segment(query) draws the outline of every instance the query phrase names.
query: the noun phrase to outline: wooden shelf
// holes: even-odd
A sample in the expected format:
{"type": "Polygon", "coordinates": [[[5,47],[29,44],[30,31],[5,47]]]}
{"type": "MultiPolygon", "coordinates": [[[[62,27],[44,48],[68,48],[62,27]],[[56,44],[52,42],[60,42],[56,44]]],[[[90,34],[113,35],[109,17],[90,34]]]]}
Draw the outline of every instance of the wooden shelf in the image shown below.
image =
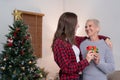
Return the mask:
{"type": "Polygon", "coordinates": [[[37,16],[43,16],[45,15],[41,13],[31,12],[28,11],[16,10],[23,13],[22,14],[30,15],[37,16]]]}

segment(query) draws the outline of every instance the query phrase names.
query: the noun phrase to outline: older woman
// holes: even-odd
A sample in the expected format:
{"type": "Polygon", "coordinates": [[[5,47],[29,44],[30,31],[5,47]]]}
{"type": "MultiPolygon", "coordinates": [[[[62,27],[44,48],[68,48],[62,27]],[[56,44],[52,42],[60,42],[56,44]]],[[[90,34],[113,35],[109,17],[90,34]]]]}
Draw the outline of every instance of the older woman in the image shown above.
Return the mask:
{"type": "Polygon", "coordinates": [[[91,53],[97,53],[94,55],[94,59],[90,64],[90,65],[85,68],[83,72],[83,80],[107,80],[107,76],[106,75],[111,72],[114,71],[114,62],[112,52],[110,48],[111,47],[108,47],[103,39],[99,39],[98,34],[100,30],[99,21],[96,19],[91,19],[87,20],[85,28],[85,30],[88,36],[88,39],[87,39],[81,43],[80,48],[83,56],[85,59],[85,56],[90,49],[91,53]]]}

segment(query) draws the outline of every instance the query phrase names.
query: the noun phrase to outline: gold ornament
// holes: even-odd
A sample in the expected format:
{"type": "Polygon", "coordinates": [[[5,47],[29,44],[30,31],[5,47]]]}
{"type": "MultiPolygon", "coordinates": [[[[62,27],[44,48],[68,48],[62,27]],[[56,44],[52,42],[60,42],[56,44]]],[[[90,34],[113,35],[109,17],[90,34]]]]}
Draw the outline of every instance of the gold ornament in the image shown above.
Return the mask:
{"type": "Polygon", "coordinates": [[[14,17],[15,21],[18,20],[22,20],[21,14],[23,13],[15,9],[13,14],[12,14],[14,17]]]}
{"type": "Polygon", "coordinates": [[[41,72],[40,75],[41,79],[43,76],[41,72]]]}
{"type": "Polygon", "coordinates": [[[4,58],[3,61],[6,61],[6,58],[4,58]]]}
{"type": "Polygon", "coordinates": [[[29,61],[29,65],[30,64],[33,62],[29,61]]]}
{"type": "Polygon", "coordinates": [[[10,69],[12,66],[13,65],[9,65],[10,69]]]}
{"type": "Polygon", "coordinates": [[[25,70],[25,67],[21,67],[22,70],[25,70]]]}
{"type": "Polygon", "coordinates": [[[14,69],[13,74],[16,74],[16,70],[15,71],[14,69]]]}
{"type": "Polygon", "coordinates": [[[1,67],[2,70],[5,70],[5,67],[1,67]]]}

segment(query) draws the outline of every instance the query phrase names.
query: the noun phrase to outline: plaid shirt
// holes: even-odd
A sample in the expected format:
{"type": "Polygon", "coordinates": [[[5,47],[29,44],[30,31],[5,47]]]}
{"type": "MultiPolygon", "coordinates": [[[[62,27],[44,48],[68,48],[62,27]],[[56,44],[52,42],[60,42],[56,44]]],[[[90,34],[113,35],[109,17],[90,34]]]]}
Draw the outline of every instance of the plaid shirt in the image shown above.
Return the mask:
{"type": "MultiPolygon", "coordinates": [[[[90,64],[88,62],[85,58],[83,61],[82,56],[80,52],[80,60],[82,60],[78,63],[77,63],[74,51],[73,52],[72,46],[71,44],[67,42],[60,39],[56,39],[58,40],[55,40],[53,47],[54,59],[59,67],[60,67],[60,73],[59,71],[60,80],[80,80],[78,79],[79,77],[79,72],[83,71],[84,68],[90,64]]],[[[77,37],[76,35],[75,40],[76,40],[76,44],[79,48],[81,42],[85,40],[86,39],[88,38],[86,37],[77,37]]],[[[104,36],[99,36],[100,39],[103,39],[106,40],[104,39],[109,38],[104,36]]]]}
{"type": "MultiPolygon", "coordinates": [[[[85,67],[89,65],[88,61],[86,59],[82,60],[81,61],[77,63],[75,54],[72,48],[72,45],[66,41],[60,40],[62,39],[59,39],[55,40],[53,47],[54,46],[53,48],[54,58],[54,59],[59,67],[60,67],[60,73],[59,71],[60,80],[78,80],[79,76],[79,72],[81,72],[85,67]]],[[[76,42],[78,47],[82,41],[85,40],[85,37],[76,37],[76,42]]]]}

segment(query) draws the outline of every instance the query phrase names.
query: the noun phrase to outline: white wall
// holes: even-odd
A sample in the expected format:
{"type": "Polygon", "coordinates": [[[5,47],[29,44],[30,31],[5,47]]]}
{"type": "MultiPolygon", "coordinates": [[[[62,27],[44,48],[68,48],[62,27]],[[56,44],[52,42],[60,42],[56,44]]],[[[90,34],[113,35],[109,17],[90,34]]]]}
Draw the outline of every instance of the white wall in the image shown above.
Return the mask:
{"type": "Polygon", "coordinates": [[[78,35],[86,35],[84,31],[84,27],[85,21],[89,18],[96,18],[100,20],[101,26],[101,30],[100,34],[102,34],[110,37],[112,41],[113,45],[113,53],[115,60],[116,69],[118,70],[119,69],[120,71],[120,62],[119,64],[120,58],[120,51],[119,53],[120,47],[120,42],[119,44],[120,38],[119,36],[120,32],[120,8],[119,10],[120,4],[119,6],[120,0],[65,0],[64,6],[65,11],[71,11],[76,13],[77,15],[78,13],[79,19],[80,29],[78,31],[78,35]]]}

